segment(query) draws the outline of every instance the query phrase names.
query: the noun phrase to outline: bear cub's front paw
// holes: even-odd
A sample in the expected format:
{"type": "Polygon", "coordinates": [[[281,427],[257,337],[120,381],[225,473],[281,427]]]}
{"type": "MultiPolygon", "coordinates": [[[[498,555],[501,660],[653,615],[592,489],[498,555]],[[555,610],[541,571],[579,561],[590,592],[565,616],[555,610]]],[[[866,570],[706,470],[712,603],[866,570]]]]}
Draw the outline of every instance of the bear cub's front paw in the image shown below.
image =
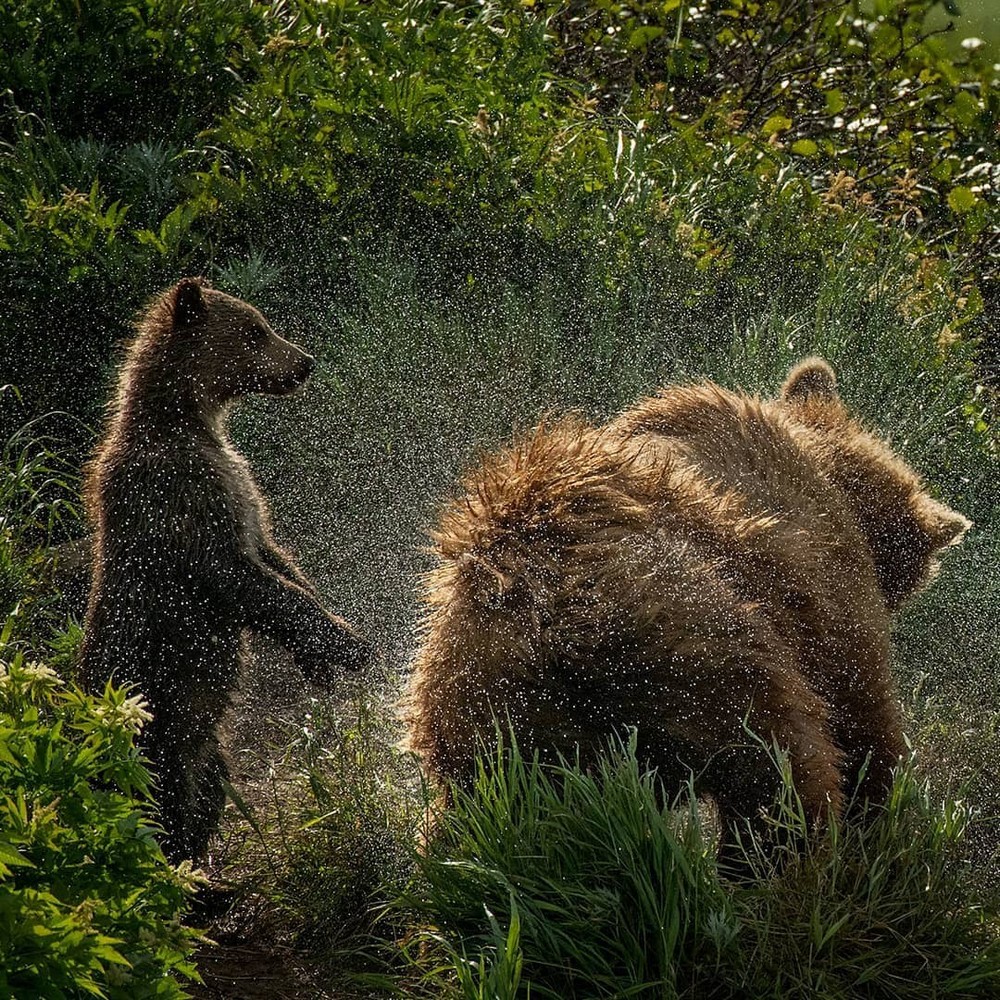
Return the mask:
{"type": "Polygon", "coordinates": [[[376,659],[377,651],[374,645],[353,631],[341,633],[339,642],[336,647],[337,663],[348,671],[356,671],[366,668],[376,659]]]}
{"type": "Polygon", "coordinates": [[[332,636],[327,637],[327,641],[307,649],[301,649],[295,652],[295,660],[307,679],[329,684],[333,682],[335,673],[339,669],[355,671],[365,668],[376,658],[376,650],[372,644],[351,630],[342,627],[332,636]]]}

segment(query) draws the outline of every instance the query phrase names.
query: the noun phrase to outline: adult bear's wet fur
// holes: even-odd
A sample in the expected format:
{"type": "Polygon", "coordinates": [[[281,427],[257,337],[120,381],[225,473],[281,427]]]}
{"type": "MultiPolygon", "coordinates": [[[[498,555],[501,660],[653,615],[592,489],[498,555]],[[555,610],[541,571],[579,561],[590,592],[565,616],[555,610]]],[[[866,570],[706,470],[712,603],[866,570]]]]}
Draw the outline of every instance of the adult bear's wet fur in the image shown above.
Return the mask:
{"type": "Polygon", "coordinates": [[[478,740],[492,741],[495,719],[510,720],[523,753],[588,761],[614,731],[637,728],[640,753],[670,788],[694,772],[699,790],[713,796],[729,829],[760,821],[780,782],[767,748],[773,739],[788,755],[797,790],[812,823],[843,812],[847,801],[883,800],[904,744],[889,660],[889,617],[905,598],[932,577],[937,550],[960,539],[970,522],[933,499],[910,469],[851,416],[839,397],[833,372],[822,359],[810,359],[791,371],[777,399],[763,400],[707,383],[667,387],[600,428],[573,417],[543,424],[468,473],[460,495],[445,508],[434,534],[438,561],[424,588],[425,631],[404,705],[411,744],[433,777],[470,783],[478,740]]]}

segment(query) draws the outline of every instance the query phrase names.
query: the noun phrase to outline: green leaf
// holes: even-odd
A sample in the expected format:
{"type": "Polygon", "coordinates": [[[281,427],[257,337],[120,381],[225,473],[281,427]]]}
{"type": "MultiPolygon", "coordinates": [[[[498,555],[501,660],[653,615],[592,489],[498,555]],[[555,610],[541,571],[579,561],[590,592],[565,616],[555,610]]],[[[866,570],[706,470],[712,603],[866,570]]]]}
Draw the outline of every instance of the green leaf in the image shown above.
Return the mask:
{"type": "Polygon", "coordinates": [[[93,954],[98,958],[110,963],[123,966],[130,967],[131,963],[116,950],[112,945],[117,939],[107,938],[93,949],[93,954]]]}
{"type": "Polygon", "coordinates": [[[958,214],[964,214],[972,210],[976,205],[978,200],[975,194],[967,187],[959,185],[953,188],[948,196],[948,204],[952,211],[958,214]]]}
{"type": "Polygon", "coordinates": [[[0,841],[0,864],[4,864],[10,866],[35,867],[33,863],[24,857],[8,842],[4,841],[0,841]]]}
{"type": "Polygon", "coordinates": [[[792,124],[791,119],[779,114],[770,117],[764,124],[761,130],[763,135],[768,137],[775,134],[788,130],[792,124]]]}
{"type": "Polygon", "coordinates": [[[263,834],[254,813],[236,789],[227,781],[222,782],[225,793],[235,805],[241,814],[247,821],[258,836],[263,840],[263,834]]]}
{"type": "Polygon", "coordinates": [[[840,90],[834,89],[825,92],[826,110],[831,114],[839,114],[846,106],[846,100],[843,94],[840,90]]]}
{"type": "Polygon", "coordinates": [[[955,122],[968,127],[974,125],[983,109],[979,100],[972,94],[965,91],[959,91],[952,105],[951,109],[955,122]]]}
{"type": "Polygon", "coordinates": [[[664,34],[665,29],[661,27],[649,25],[645,25],[637,28],[632,31],[629,37],[628,44],[628,48],[632,50],[644,48],[652,41],[664,34]]]}
{"type": "Polygon", "coordinates": [[[804,156],[814,156],[818,151],[818,146],[816,142],[810,139],[801,139],[792,144],[791,150],[794,154],[804,156]]]}

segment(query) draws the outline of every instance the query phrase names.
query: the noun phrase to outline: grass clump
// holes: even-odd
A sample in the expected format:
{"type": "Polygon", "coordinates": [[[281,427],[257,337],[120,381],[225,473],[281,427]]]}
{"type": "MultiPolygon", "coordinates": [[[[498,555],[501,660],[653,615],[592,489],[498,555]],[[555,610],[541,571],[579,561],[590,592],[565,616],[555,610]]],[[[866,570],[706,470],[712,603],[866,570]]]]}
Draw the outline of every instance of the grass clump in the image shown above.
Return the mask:
{"type": "Polygon", "coordinates": [[[427,881],[427,905],[446,932],[456,932],[465,944],[504,949],[509,928],[518,927],[526,974],[537,996],[599,995],[612,996],[625,985],[676,990],[681,957],[714,952],[709,938],[696,932],[708,926],[729,926],[728,898],[715,874],[712,850],[692,812],[677,815],[661,806],[663,796],[654,773],[644,773],[636,759],[634,737],[623,751],[604,758],[593,776],[570,766],[552,770],[522,756],[516,747],[481,759],[472,793],[456,792],[456,810],[441,817],[441,831],[423,868],[427,881]]]}
{"type": "MultiPolygon", "coordinates": [[[[751,840],[742,847],[758,882],[733,884],[718,875],[711,821],[687,798],[680,809],[666,805],[655,775],[643,770],[633,738],[611,748],[593,774],[571,765],[545,766],[525,758],[515,746],[484,757],[471,790],[456,792],[454,809],[440,818],[440,831],[421,867],[425,882],[418,903],[452,969],[445,977],[461,996],[744,998],[788,995],[824,998],[983,996],[1000,987],[1000,946],[995,937],[996,899],[983,896],[962,861],[962,847],[975,813],[962,800],[937,801],[909,766],[901,769],[886,807],[869,809],[860,824],[833,824],[802,851],[785,850],[769,857],[751,840]]],[[[805,822],[784,762],[775,759],[786,780],[772,823],[779,840],[798,840],[805,822]]]]}
{"type": "Polygon", "coordinates": [[[211,934],[223,941],[233,937],[273,953],[293,951],[307,957],[326,985],[337,988],[336,996],[365,995],[392,982],[401,961],[394,942],[408,936],[407,914],[388,908],[388,902],[402,895],[412,879],[420,828],[425,816],[424,798],[413,760],[395,748],[393,731],[385,724],[386,706],[367,692],[355,691],[339,706],[312,697],[302,722],[280,724],[274,744],[245,756],[237,765],[243,773],[238,789],[230,789],[233,802],[215,860],[232,892],[234,904],[211,934]]]}
{"type": "MultiPolygon", "coordinates": [[[[58,600],[45,586],[51,583],[53,565],[48,550],[53,543],[74,529],[79,519],[78,474],[59,444],[41,431],[42,418],[36,418],[13,433],[0,446],[0,600],[0,615],[4,621],[16,616],[18,632],[38,631],[41,624],[50,624],[58,600]]],[[[10,386],[0,388],[0,398],[17,394],[10,386]]]]}
{"type": "Polygon", "coordinates": [[[1000,990],[1000,944],[996,937],[998,898],[979,883],[977,872],[967,864],[969,834],[978,821],[978,814],[963,798],[937,798],[930,783],[908,765],[901,768],[885,808],[869,808],[859,822],[832,825],[823,838],[784,864],[778,875],[753,888],[736,892],[735,901],[740,930],[724,979],[733,996],[807,996],[833,1000],[867,998],[983,997],[1000,990]]]}

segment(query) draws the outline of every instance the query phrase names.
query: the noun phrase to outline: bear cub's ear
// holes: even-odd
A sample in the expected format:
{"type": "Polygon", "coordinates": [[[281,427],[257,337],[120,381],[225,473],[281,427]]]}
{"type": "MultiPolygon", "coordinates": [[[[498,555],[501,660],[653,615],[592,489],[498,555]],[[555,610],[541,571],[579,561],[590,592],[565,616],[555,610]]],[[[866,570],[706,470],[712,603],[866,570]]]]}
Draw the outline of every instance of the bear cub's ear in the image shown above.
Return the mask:
{"type": "Polygon", "coordinates": [[[204,318],[207,310],[207,306],[203,292],[210,287],[202,278],[184,278],[175,286],[173,315],[175,328],[180,328],[188,326],[204,318]]]}
{"type": "Polygon", "coordinates": [[[795,400],[813,397],[832,400],[838,398],[836,376],[831,366],[823,359],[817,356],[805,359],[791,369],[782,387],[782,398],[786,400],[795,400]]]}

